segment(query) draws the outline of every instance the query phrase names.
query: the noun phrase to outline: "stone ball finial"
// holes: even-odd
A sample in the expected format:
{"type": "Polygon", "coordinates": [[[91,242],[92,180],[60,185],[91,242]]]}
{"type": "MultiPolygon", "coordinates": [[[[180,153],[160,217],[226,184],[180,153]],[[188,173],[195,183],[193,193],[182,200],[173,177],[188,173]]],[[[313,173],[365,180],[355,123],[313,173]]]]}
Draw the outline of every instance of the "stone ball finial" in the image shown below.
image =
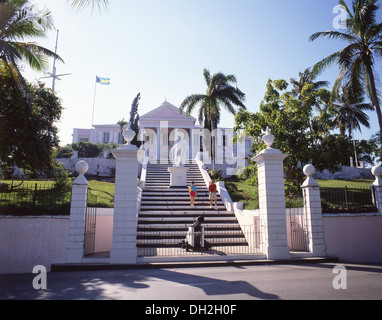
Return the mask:
{"type": "Polygon", "coordinates": [[[86,161],[82,160],[78,162],[77,162],[75,166],[75,168],[76,172],[80,174],[81,175],[83,175],[88,171],[89,167],[88,163],[86,161]]]}
{"type": "Polygon", "coordinates": [[[382,176],[382,167],[380,166],[374,166],[371,171],[374,176],[378,177],[382,176]]]}
{"type": "Polygon", "coordinates": [[[305,166],[304,165],[303,171],[306,176],[311,177],[315,174],[315,170],[316,171],[314,166],[310,164],[309,164],[305,166]]]}

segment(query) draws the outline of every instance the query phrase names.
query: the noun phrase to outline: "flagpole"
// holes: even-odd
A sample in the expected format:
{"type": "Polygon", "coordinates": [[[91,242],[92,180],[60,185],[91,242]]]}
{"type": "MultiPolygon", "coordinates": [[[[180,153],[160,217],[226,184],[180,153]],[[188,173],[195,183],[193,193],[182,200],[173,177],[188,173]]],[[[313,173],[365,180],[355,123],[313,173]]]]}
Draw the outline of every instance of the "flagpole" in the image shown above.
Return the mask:
{"type": "Polygon", "coordinates": [[[92,123],[92,127],[93,129],[94,121],[95,105],[96,97],[97,80],[97,79],[96,77],[94,92],[93,105],[92,123]]]}

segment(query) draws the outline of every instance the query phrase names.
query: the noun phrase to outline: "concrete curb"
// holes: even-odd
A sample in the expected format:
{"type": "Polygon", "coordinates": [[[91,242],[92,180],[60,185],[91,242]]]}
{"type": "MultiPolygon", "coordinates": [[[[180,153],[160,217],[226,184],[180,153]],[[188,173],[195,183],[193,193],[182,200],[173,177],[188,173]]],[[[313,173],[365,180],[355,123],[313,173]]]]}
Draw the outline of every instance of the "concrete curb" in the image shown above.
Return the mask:
{"type": "Polygon", "coordinates": [[[218,267],[237,266],[275,265],[281,265],[286,264],[290,265],[307,264],[336,263],[340,260],[336,257],[331,257],[317,258],[313,257],[311,258],[306,258],[282,260],[237,260],[215,261],[185,262],[172,262],[150,263],[124,264],[108,264],[104,263],[84,264],[52,264],[51,268],[51,272],[62,272],[85,271],[119,270],[146,269],[182,268],[218,267]]]}

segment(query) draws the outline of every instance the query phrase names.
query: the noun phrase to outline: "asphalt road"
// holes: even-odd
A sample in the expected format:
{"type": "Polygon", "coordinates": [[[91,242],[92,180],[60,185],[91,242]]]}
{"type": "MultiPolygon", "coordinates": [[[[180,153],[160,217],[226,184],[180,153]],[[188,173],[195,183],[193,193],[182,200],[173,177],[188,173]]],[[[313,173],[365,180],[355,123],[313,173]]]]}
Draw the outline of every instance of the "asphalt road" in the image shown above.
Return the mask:
{"type": "Polygon", "coordinates": [[[382,265],[367,265],[345,264],[346,272],[340,271],[333,273],[333,268],[339,265],[328,264],[294,265],[268,265],[172,269],[143,269],[108,271],[86,271],[50,273],[46,274],[46,289],[35,290],[32,283],[44,284],[43,274],[32,274],[14,275],[0,275],[0,300],[6,300],[99,300],[103,299],[122,300],[239,300],[265,299],[288,300],[357,300],[361,299],[382,300],[382,265]],[[336,290],[333,286],[333,282],[347,288],[336,290]]]}

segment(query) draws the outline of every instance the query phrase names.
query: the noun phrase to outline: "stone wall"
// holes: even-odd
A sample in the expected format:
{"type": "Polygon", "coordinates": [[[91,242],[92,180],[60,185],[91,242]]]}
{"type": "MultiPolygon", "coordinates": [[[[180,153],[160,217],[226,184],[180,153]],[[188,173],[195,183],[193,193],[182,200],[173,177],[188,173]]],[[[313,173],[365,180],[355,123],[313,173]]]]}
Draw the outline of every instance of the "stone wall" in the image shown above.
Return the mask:
{"type": "Polygon", "coordinates": [[[313,177],[316,179],[325,179],[323,180],[330,179],[352,180],[354,179],[365,179],[374,180],[375,177],[371,174],[371,169],[363,168],[359,168],[353,167],[343,166],[340,170],[334,173],[329,172],[328,170],[325,170],[321,172],[316,172],[313,177]]]}
{"type": "Polygon", "coordinates": [[[114,177],[115,173],[115,159],[97,158],[69,158],[71,159],[63,158],[59,158],[55,159],[64,165],[64,169],[72,173],[72,174],[76,174],[75,170],[75,166],[79,161],[84,160],[88,163],[89,167],[87,174],[91,176],[108,177],[114,177]]]}

